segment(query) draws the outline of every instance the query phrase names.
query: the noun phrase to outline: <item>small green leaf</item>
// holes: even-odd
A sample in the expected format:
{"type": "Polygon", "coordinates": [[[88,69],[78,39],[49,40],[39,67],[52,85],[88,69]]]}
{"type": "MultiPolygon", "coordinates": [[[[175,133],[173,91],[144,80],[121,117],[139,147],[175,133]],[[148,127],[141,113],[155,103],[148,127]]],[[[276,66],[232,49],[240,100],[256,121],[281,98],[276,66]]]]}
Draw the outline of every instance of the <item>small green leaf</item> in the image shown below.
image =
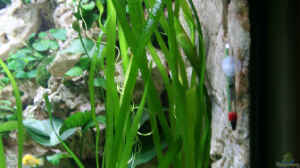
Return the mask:
{"type": "Polygon", "coordinates": [[[46,158],[48,161],[49,162],[54,165],[57,166],[58,166],[61,159],[67,158],[71,158],[71,155],[67,153],[58,153],[51,155],[46,157],[46,158]]]}
{"type": "Polygon", "coordinates": [[[77,127],[81,127],[85,126],[88,122],[92,120],[92,114],[89,112],[77,112],[73,114],[66,119],[63,124],[61,131],[62,131],[73,128],[77,127]]]}
{"type": "Polygon", "coordinates": [[[43,52],[43,51],[47,51],[49,48],[49,41],[51,40],[39,40],[41,41],[34,42],[32,46],[35,50],[43,52]]]}
{"type": "Polygon", "coordinates": [[[15,77],[21,79],[28,78],[28,77],[27,73],[22,70],[21,71],[17,71],[15,77]]]}
{"type": "Polygon", "coordinates": [[[48,36],[49,35],[45,32],[40,32],[38,35],[39,38],[44,38],[48,36]]]}
{"type": "Polygon", "coordinates": [[[52,36],[56,39],[59,40],[64,40],[62,41],[66,40],[67,36],[66,35],[66,30],[64,29],[50,29],[50,31],[49,31],[52,36]]]}
{"type": "Polygon", "coordinates": [[[59,47],[58,43],[56,41],[50,40],[49,41],[49,48],[53,50],[57,50],[59,47]]]}
{"type": "Polygon", "coordinates": [[[9,78],[7,77],[3,77],[2,79],[1,77],[1,82],[5,83],[3,84],[8,84],[9,82],[9,78]]]}
{"type": "Polygon", "coordinates": [[[13,111],[14,109],[9,106],[5,105],[0,105],[0,108],[1,112],[6,111],[13,111]]]}
{"type": "Polygon", "coordinates": [[[30,78],[35,78],[37,75],[37,69],[34,69],[34,70],[27,72],[27,77],[30,78]]]}
{"type": "Polygon", "coordinates": [[[12,104],[11,101],[7,100],[0,100],[0,104],[2,104],[10,106],[12,104]]]}
{"type": "Polygon", "coordinates": [[[25,62],[22,60],[14,60],[8,63],[8,68],[9,70],[20,71],[24,69],[25,67],[25,62]]]}
{"type": "MultiPolygon", "coordinates": [[[[84,50],[81,44],[81,43],[80,39],[76,39],[72,41],[70,45],[66,49],[61,51],[63,53],[70,53],[74,54],[79,53],[84,53],[84,50]]],[[[95,43],[91,40],[86,38],[84,38],[82,39],[85,46],[88,51],[89,51],[93,48],[94,44],[95,43]]]]}
{"type": "Polygon", "coordinates": [[[28,56],[23,59],[26,64],[32,61],[38,60],[37,59],[37,58],[32,56],[28,56]]]}
{"type": "Polygon", "coordinates": [[[19,58],[23,58],[31,54],[32,52],[32,50],[28,48],[24,48],[22,49],[21,49],[15,52],[15,53],[10,56],[10,58],[16,59],[19,58]]]}
{"type": "Polygon", "coordinates": [[[7,121],[7,122],[0,124],[0,133],[9,131],[13,131],[13,130],[17,129],[17,121],[7,121]]]}
{"type": "Polygon", "coordinates": [[[83,4],[82,7],[84,10],[89,11],[93,10],[95,7],[95,2],[93,1],[90,2],[86,4],[83,4]]]}
{"type": "Polygon", "coordinates": [[[83,74],[83,70],[80,68],[82,67],[78,67],[76,66],[72,68],[64,74],[67,76],[74,77],[79,76],[83,74]]]}
{"type": "MultiPolygon", "coordinates": [[[[17,119],[17,118],[16,114],[9,114],[7,115],[6,116],[6,120],[9,121],[13,120],[16,121],[17,119]]],[[[14,108],[14,110],[15,110],[15,109],[14,108]]]]}
{"type": "MultiPolygon", "coordinates": [[[[51,124],[49,119],[47,120],[36,120],[32,119],[24,120],[23,123],[28,133],[33,140],[38,143],[45,146],[54,146],[60,143],[54,131],[56,131],[56,133],[59,133],[63,123],[62,120],[55,118],[53,121],[54,130],[52,129],[51,124]]],[[[63,141],[64,140],[68,138],[68,137],[75,133],[76,129],[70,129],[60,134],[62,135],[59,135],[63,141]]]]}

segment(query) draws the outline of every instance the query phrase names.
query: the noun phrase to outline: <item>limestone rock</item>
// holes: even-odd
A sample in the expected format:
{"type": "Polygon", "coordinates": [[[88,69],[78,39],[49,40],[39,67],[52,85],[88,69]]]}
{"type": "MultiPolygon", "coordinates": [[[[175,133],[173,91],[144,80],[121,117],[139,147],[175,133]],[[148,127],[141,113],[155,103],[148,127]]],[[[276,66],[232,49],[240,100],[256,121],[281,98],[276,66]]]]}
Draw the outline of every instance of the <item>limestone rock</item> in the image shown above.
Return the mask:
{"type": "Polygon", "coordinates": [[[72,29],[72,23],[76,20],[74,16],[73,15],[73,11],[72,0],[57,0],[58,5],[57,6],[54,11],[52,16],[54,21],[55,27],[59,28],[63,28],[66,30],[67,40],[64,42],[60,42],[60,48],[63,48],[67,46],[71,40],[77,37],[77,32],[72,29]]]}
{"type": "Polygon", "coordinates": [[[246,0],[233,0],[229,1],[211,0],[193,0],[198,12],[203,31],[207,54],[207,72],[206,83],[212,103],[212,130],[211,149],[210,153],[212,161],[212,168],[228,167],[233,168],[244,168],[249,167],[249,112],[248,108],[249,104],[248,84],[248,70],[249,58],[250,36],[249,31],[250,27],[248,15],[248,5],[246,0]],[[227,105],[226,80],[224,72],[222,72],[222,61],[225,56],[225,44],[230,43],[230,54],[241,62],[241,71],[236,75],[235,79],[237,98],[236,111],[238,115],[237,127],[235,131],[232,130],[227,117],[228,112],[227,105]]]}
{"type": "Polygon", "coordinates": [[[65,73],[73,67],[80,59],[81,54],[80,54],[58,53],[55,58],[50,65],[48,69],[52,76],[57,77],[63,77],[65,73]]]}
{"type": "MultiPolygon", "coordinates": [[[[34,101],[33,100],[36,93],[37,86],[34,82],[27,80],[29,81],[23,81],[18,83],[19,89],[23,94],[21,97],[22,103],[23,101],[23,106],[25,106],[32,103],[30,102],[34,101]]],[[[1,90],[0,91],[0,100],[8,100],[12,103],[12,107],[15,106],[15,102],[16,103],[14,95],[12,86],[10,85],[8,85],[1,90]]]]}
{"type": "MultiPolygon", "coordinates": [[[[46,93],[48,93],[50,102],[53,106],[54,116],[61,118],[64,118],[69,115],[73,112],[85,111],[89,111],[90,107],[88,91],[87,85],[85,82],[75,81],[80,84],[76,85],[71,82],[72,87],[70,88],[64,84],[64,82],[59,78],[51,77],[48,82],[49,88],[45,88],[41,87],[38,89],[33,102],[33,105],[28,106],[24,111],[24,117],[27,118],[44,119],[48,117],[48,115],[45,111],[45,102],[43,96],[46,93]]],[[[105,110],[103,102],[97,101],[96,104],[96,113],[103,113],[105,110]]]]}
{"type": "Polygon", "coordinates": [[[30,5],[26,6],[22,4],[21,0],[15,0],[6,8],[0,10],[0,59],[6,59],[11,51],[14,51],[23,46],[25,41],[33,33],[37,31],[41,22],[41,18],[39,16],[39,9],[34,6],[30,5]]]}

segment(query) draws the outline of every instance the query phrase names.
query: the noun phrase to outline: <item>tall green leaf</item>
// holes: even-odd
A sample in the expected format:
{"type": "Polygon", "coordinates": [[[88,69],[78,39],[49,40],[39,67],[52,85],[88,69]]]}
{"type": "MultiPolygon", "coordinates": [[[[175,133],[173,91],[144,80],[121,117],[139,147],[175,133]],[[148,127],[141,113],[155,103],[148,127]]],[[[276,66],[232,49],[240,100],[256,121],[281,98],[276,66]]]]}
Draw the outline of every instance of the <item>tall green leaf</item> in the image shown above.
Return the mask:
{"type": "Polygon", "coordinates": [[[24,136],[24,130],[22,120],[23,122],[22,109],[22,104],[19,90],[15,80],[14,79],[14,78],[8,69],[5,63],[0,58],[0,64],[4,70],[6,74],[10,80],[11,83],[13,88],[14,94],[16,100],[17,114],[17,134],[18,152],[18,168],[22,168],[22,156],[23,152],[24,136]]]}
{"type": "Polygon", "coordinates": [[[6,156],[4,150],[3,141],[2,140],[2,136],[0,133],[0,168],[6,168],[6,156]]]}

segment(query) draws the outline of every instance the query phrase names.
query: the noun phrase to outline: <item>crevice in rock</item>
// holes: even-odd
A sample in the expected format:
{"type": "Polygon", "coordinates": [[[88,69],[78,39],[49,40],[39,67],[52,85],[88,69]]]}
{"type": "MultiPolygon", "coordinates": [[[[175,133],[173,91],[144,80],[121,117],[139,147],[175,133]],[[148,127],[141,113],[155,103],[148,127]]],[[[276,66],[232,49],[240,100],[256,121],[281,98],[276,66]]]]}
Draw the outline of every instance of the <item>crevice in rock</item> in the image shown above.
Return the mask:
{"type": "Polygon", "coordinates": [[[222,16],[223,14],[222,23],[224,32],[224,36],[225,40],[228,40],[228,13],[229,5],[231,0],[223,0],[224,3],[223,8],[223,12],[222,16]]]}

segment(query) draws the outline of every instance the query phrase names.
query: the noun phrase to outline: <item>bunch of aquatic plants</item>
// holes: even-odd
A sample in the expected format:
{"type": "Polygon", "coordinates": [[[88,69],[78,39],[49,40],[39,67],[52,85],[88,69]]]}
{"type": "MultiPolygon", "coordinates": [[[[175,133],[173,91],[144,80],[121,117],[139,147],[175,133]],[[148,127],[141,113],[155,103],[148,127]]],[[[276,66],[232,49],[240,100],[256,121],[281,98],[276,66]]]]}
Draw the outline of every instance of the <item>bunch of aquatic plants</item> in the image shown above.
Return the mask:
{"type": "MultiPolygon", "coordinates": [[[[80,41],[86,56],[91,58],[88,83],[91,108],[89,121],[93,121],[96,131],[96,137],[95,157],[96,167],[116,168],[135,167],[136,155],[136,145],[139,139],[139,131],[144,115],[148,115],[151,128],[151,136],[158,168],[176,167],[197,168],[209,168],[209,152],[211,131],[210,126],[210,104],[204,83],[205,77],[205,48],[199,19],[195,8],[191,0],[187,1],[183,0],[151,0],[147,1],[131,0],[109,0],[105,1],[97,0],[93,1],[79,0],[79,2],[73,1],[77,6],[77,22],[74,22],[73,27],[78,33],[80,41]],[[100,135],[100,131],[95,110],[95,90],[94,85],[95,77],[101,69],[104,73],[106,90],[105,103],[106,111],[105,122],[106,126],[105,135],[100,135]],[[94,50],[90,53],[81,34],[94,23],[101,29],[98,39],[94,39],[94,50]],[[167,95],[167,104],[165,108],[160,98],[160,94],[155,87],[155,82],[151,73],[153,64],[159,69],[167,95]],[[120,87],[115,80],[115,70],[117,62],[115,48],[119,48],[125,80],[120,87]],[[138,104],[134,104],[133,97],[137,78],[141,78],[144,82],[144,92],[138,104]],[[103,157],[99,156],[99,142],[100,136],[105,136],[105,143],[103,157]],[[187,64],[193,68],[190,76],[186,71],[187,64]],[[166,65],[158,55],[158,49],[162,52],[166,65]],[[181,11],[185,19],[179,19],[181,11]],[[183,22],[187,23],[188,29],[183,27],[183,22]],[[151,56],[151,62],[147,58],[147,54],[151,56]],[[100,44],[105,44],[102,50],[100,44]],[[134,105],[136,109],[132,110],[134,105]]],[[[18,167],[22,167],[21,163],[23,138],[22,107],[17,86],[12,76],[4,63],[0,62],[13,85],[17,102],[17,124],[19,152],[18,157],[18,167]]],[[[85,166],[77,155],[73,153],[57,132],[54,125],[50,103],[46,97],[51,126],[57,138],[63,145],[70,157],[74,159],[79,168],[85,166]]],[[[3,151],[0,155],[2,160],[4,156],[3,151]]],[[[0,142],[0,153],[3,148],[0,142]]]]}
{"type": "MultiPolygon", "coordinates": [[[[208,167],[209,163],[210,121],[210,108],[204,83],[205,65],[205,48],[201,30],[201,26],[193,3],[180,0],[174,1],[138,1],[134,0],[122,1],[106,1],[107,17],[103,27],[99,18],[99,26],[102,30],[97,41],[99,44],[104,33],[106,37],[106,44],[100,56],[105,58],[106,96],[106,132],[105,136],[106,142],[102,163],[103,167],[128,167],[129,160],[134,160],[132,153],[133,146],[136,142],[138,128],[144,108],[147,107],[150,118],[153,142],[157,157],[159,167],[167,167],[171,165],[175,167],[208,167]],[[163,107],[151,76],[152,63],[158,67],[167,91],[168,103],[168,111],[166,116],[163,111],[163,107]],[[120,95],[118,91],[114,76],[116,61],[115,47],[117,39],[119,44],[125,78],[120,95]],[[145,84],[144,92],[136,113],[132,113],[131,109],[134,89],[138,75],[139,71],[145,84]],[[161,62],[151,40],[153,34],[156,38],[167,62],[168,67],[161,62]],[[179,17],[179,11],[183,11],[185,20],[189,26],[189,34],[183,27],[179,17]],[[191,76],[187,76],[185,60],[189,61],[193,71],[191,76]],[[167,36],[167,44],[163,39],[158,30],[159,23],[167,36]],[[168,147],[167,151],[162,151],[162,141],[164,137],[168,147]],[[147,51],[151,55],[153,62],[149,62],[146,56],[147,51]],[[163,12],[167,10],[167,17],[163,12]],[[127,11],[124,6],[128,7],[127,11]]],[[[92,81],[94,72],[100,69],[95,69],[97,53],[95,53],[91,68],[90,75],[92,81]]],[[[103,3],[99,0],[96,4],[100,14],[103,9],[103,3]]],[[[91,99],[93,99],[93,88],[91,87],[91,99]]],[[[80,0],[78,9],[81,10],[80,0]]]]}

